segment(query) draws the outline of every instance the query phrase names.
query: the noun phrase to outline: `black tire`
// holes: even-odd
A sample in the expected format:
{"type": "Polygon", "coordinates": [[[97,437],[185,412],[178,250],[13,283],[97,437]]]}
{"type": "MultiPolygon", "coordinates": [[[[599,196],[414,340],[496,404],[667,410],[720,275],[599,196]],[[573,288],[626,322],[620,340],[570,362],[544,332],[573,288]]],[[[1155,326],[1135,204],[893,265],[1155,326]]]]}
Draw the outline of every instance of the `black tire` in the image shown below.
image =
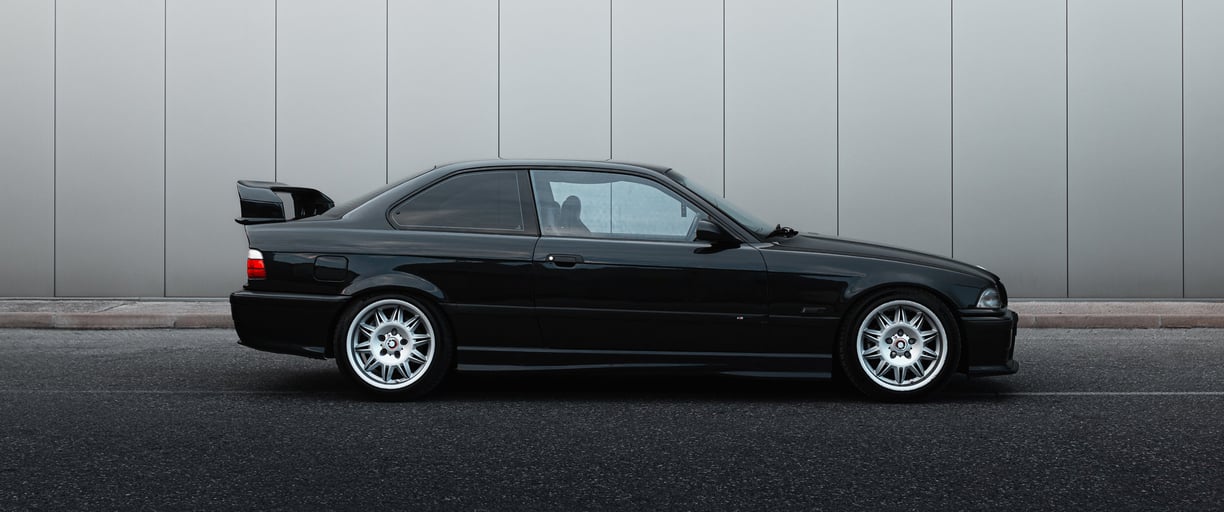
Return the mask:
{"type": "Polygon", "coordinates": [[[387,294],[368,297],[355,301],[347,307],[341,315],[334,332],[334,353],[338,368],[352,381],[374,397],[385,400],[412,400],[424,397],[441,383],[453,365],[454,349],[447,327],[441,314],[433,304],[408,296],[387,294]]]}
{"type": "Polygon", "coordinates": [[[961,349],[960,336],[955,319],[944,302],[926,291],[898,289],[884,292],[865,301],[848,315],[839,334],[838,355],[843,372],[856,389],[872,399],[897,402],[921,400],[946,385],[951,375],[957,371],[961,349]],[[939,330],[939,334],[929,335],[931,329],[939,330]],[[928,349],[938,353],[934,357],[929,354],[928,349]],[[895,316],[899,309],[902,321],[895,316]],[[866,330],[860,339],[860,329],[866,330]],[[930,315],[938,322],[930,322],[930,315]],[[885,321],[896,322],[886,326],[885,321]]]}

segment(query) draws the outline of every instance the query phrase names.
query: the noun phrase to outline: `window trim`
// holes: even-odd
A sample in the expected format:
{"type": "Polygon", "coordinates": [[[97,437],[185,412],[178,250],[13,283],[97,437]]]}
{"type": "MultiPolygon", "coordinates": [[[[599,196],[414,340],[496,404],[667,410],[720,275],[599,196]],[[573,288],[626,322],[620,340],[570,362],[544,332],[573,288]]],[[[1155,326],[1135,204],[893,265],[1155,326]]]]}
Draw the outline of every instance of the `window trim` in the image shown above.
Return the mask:
{"type": "Polygon", "coordinates": [[[519,168],[484,167],[480,168],[467,169],[446,175],[414,191],[394,202],[385,212],[385,219],[394,230],[401,231],[446,232],[453,233],[486,234],[539,237],[540,233],[535,205],[534,194],[531,189],[530,179],[527,170],[519,168]],[[518,182],[520,208],[523,215],[523,229],[519,230],[488,228],[429,226],[404,226],[394,220],[393,213],[396,209],[420,195],[452,179],[467,175],[487,172],[513,172],[518,182]]]}
{"type": "Polygon", "coordinates": [[[623,172],[619,170],[609,169],[562,167],[534,167],[527,170],[528,180],[531,185],[531,201],[539,236],[554,239],[590,240],[609,241],[638,242],[651,242],[675,244],[693,244],[698,242],[694,240],[681,240],[658,238],[649,238],[648,235],[634,234],[634,236],[584,236],[545,234],[539,224],[540,220],[538,215],[533,176],[534,171],[549,172],[557,171],[608,174],[626,176],[642,180],[666,191],[668,195],[685,203],[694,211],[698,212],[711,222],[721,225],[706,209],[680,191],[659,180],[655,179],[651,176],[633,172],[623,172]]]}

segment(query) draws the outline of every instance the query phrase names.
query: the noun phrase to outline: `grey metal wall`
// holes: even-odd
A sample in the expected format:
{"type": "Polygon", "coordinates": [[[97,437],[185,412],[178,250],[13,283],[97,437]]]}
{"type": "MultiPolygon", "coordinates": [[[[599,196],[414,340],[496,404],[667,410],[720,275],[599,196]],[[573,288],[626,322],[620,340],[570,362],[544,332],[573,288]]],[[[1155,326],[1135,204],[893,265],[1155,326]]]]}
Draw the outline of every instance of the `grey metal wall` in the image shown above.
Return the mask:
{"type": "Polygon", "coordinates": [[[273,179],[322,189],[341,201],[439,162],[490,157],[563,157],[638,160],[671,165],[766,217],[809,230],[888,242],[981,263],[1004,277],[1016,297],[1224,297],[1224,201],[1224,30],[1224,2],[1215,0],[459,0],[0,0],[0,296],[220,296],[242,285],[245,239],[235,217],[234,179],[273,179]]]}
{"type": "MultiPolygon", "coordinates": [[[[957,3],[953,18],[952,91],[952,176],[953,221],[951,226],[953,253],[967,261],[980,262],[1007,274],[1014,294],[1057,297],[1067,294],[1067,100],[1066,21],[1064,0],[985,0],[957,3]]],[[[1144,295],[1146,291],[1135,289],[1134,295],[1144,295]]]]}

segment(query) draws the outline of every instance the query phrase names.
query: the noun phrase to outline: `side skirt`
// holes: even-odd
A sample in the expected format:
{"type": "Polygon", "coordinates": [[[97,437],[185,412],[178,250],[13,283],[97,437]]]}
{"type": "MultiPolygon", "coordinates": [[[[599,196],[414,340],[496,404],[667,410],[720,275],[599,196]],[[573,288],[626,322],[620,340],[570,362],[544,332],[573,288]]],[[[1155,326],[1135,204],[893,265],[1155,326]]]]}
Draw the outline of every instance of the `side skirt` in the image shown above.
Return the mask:
{"type": "Polygon", "coordinates": [[[583,350],[568,349],[462,346],[458,348],[458,370],[466,372],[571,372],[616,371],[676,373],[716,373],[758,377],[827,379],[831,377],[832,357],[828,354],[778,353],[685,352],[679,351],[583,350]]]}

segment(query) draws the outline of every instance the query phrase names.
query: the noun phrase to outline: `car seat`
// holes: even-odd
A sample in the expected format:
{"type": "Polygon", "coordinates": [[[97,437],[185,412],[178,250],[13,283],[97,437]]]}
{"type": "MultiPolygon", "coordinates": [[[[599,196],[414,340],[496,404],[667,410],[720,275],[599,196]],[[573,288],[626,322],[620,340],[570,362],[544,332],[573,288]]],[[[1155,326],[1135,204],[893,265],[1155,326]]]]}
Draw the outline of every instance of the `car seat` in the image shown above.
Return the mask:
{"type": "Polygon", "coordinates": [[[556,235],[561,233],[559,225],[560,205],[555,201],[549,200],[538,203],[541,228],[541,233],[549,235],[556,235]]]}
{"type": "Polygon", "coordinates": [[[558,227],[561,234],[584,236],[590,235],[590,230],[584,225],[580,219],[581,209],[581,202],[578,197],[571,195],[565,199],[560,208],[558,227]]]}

